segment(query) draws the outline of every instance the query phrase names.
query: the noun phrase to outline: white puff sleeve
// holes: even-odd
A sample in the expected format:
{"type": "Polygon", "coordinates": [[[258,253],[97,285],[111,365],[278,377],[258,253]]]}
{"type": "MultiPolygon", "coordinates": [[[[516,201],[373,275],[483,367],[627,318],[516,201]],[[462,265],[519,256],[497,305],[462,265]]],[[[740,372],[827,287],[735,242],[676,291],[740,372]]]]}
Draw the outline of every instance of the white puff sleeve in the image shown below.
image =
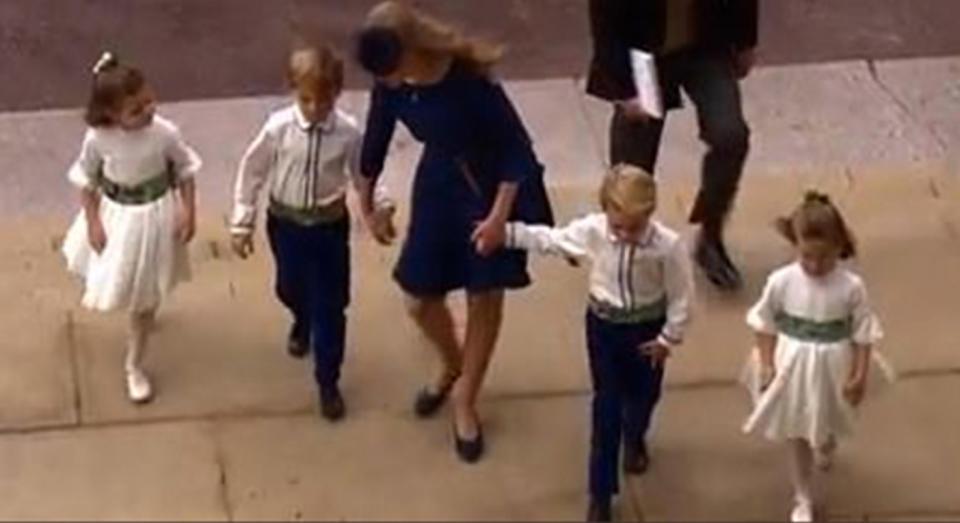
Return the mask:
{"type": "Polygon", "coordinates": [[[79,155],[68,171],[67,176],[68,180],[75,186],[82,189],[93,187],[95,180],[103,168],[103,158],[95,145],[96,137],[96,131],[92,128],[88,128],[84,136],[79,155]]]}
{"type": "Polygon", "coordinates": [[[884,336],[879,320],[871,309],[867,293],[865,286],[861,280],[857,279],[856,284],[851,292],[852,339],[855,344],[862,345],[873,345],[880,341],[884,336]]]}
{"type": "Polygon", "coordinates": [[[775,321],[776,314],[782,307],[779,289],[782,278],[778,277],[781,272],[776,272],[768,277],[760,298],[749,310],[746,315],[746,322],[755,332],[774,335],[778,333],[775,321]]]}
{"type": "Polygon", "coordinates": [[[169,141],[166,148],[166,154],[172,165],[174,172],[178,179],[189,179],[194,177],[199,171],[202,166],[202,161],[199,155],[191,146],[187,144],[177,126],[168,122],[170,134],[169,141]]]}

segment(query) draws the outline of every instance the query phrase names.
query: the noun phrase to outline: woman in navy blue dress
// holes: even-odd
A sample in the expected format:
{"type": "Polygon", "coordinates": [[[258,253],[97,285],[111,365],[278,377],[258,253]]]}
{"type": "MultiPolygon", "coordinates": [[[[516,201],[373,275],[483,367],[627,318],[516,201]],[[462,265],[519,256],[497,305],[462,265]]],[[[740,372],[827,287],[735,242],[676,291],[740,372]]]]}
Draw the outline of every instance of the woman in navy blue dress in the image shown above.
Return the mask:
{"type": "MultiPolygon", "coordinates": [[[[492,249],[506,220],[552,224],[552,214],[543,183],[543,168],[533,152],[531,141],[517,113],[501,86],[488,73],[500,54],[499,48],[465,37],[448,26],[400,2],[388,1],[374,7],[357,39],[357,57],[362,67],[375,77],[362,152],[361,173],[374,180],[381,173],[396,124],[401,121],[424,146],[414,180],[409,229],[393,276],[407,295],[410,315],[441,356],[443,366],[431,382],[418,392],[414,406],[417,414],[424,418],[436,412],[451,391],[454,409],[453,429],[457,453],[466,462],[475,462],[484,451],[483,435],[475,404],[501,325],[505,290],[530,285],[525,252],[492,249]],[[460,288],[467,292],[467,325],[463,344],[458,343],[446,295],[460,288]]],[[[382,243],[390,240],[388,231],[374,232],[382,243]]],[[[361,205],[372,205],[372,194],[361,196],[361,205]]]]}

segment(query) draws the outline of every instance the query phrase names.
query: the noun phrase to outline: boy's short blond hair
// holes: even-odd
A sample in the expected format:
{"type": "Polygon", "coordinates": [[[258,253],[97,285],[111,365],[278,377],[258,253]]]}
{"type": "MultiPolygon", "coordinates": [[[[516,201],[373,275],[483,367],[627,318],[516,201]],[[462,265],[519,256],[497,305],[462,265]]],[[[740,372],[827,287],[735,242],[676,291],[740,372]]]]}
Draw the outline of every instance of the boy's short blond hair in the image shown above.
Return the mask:
{"type": "Polygon", "coordinates": [[[635,166],[621,163],[610,168],[604,179],[600,189],[599,197],[602,210],[611,210],[630,215],[637,215],[651,212],[656,206],[656,184],[652,176],[644,170],[635,166]]]}
{"type": "Polygon", "coordinates": [[[300,43],[291,50],[288,60],[287,78],[289,86],[294,89],[324,89],[339,93],[343,89],[344,75],[344,63],[327,44],[318,44],[300,43]]]}

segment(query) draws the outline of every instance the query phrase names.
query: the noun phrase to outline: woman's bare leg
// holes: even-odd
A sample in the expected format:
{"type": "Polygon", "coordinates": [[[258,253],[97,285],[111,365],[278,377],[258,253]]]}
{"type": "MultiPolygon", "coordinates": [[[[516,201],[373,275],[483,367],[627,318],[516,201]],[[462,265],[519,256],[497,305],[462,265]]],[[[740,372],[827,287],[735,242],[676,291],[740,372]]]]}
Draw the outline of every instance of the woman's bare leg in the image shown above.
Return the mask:
{"type": "Polygon", "coordinates": [[[408,313],[428,340],[440,357],[441,365],[431,380],[429,387],[431,392],[438,393],[460,374],[462,363],[462,350],[456,336],[454,321],[446,301],[446,297],[419,297],[408,295],[406,299],[408,313]]]}
{"type": "Polygon", "coordinates": [[[476,409],[477,399],[501,328],[504,299],[504,291],[498,290],[481,293],[469,294],[467,300],[468,314],[463,356],[463,372],[454,389],[454,420],[458,434],[462,438],[470,440],[477,437],[479,430],[479,421],[476,409]]]}

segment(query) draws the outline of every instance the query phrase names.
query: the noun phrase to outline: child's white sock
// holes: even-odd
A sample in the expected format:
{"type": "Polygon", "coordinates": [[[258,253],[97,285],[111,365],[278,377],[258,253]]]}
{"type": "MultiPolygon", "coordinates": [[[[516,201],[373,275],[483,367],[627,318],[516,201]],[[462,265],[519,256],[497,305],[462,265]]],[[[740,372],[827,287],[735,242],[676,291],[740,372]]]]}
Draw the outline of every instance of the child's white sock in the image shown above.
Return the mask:
{"type": "Polygon", "coordinates": [[[128,372],[139,369],[146,349],[148,335],[155,316],[155,311],[148,311],[146,312],[135,312],[130,315],[127,350],[124,363],[124,368],[128,372]]]}
{"type": "Polygon", "coordinates": [[[133,313],[130,318],[128,347],[124,363],[126,374],[126,382],[128,398],[135,403],[142,403],[150,400],[152,396],[152,387],[148,378],[143,372],[140,366],[145,349],[149,332],[153,319],[153,311],[143,313],[133,313]]]}
{"type": "Polygon", "coordinates": [[[793,484],[796,507],[793,516],[793,520],[806,519],[799,514],[804,509],[812,515],[812,510],[817,498],[817,494],[814,473],[814,462],[813,451],[808,442],[801,439],[794,439],[789,442],[790,468],[791,479],[793,484]]]}

